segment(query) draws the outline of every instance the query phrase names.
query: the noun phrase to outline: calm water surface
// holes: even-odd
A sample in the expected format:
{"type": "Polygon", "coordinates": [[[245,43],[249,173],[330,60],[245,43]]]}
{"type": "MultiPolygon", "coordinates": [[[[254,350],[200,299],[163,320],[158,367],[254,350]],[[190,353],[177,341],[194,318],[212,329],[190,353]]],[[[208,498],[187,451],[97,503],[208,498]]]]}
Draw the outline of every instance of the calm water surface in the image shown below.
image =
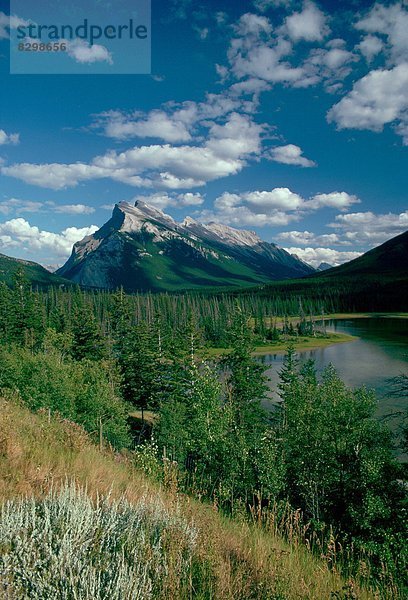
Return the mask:
{"type": "MultiPolygon", "coordinates": [[[[403,373],[408,374],[408,319],[388,318],[366,318],[354,319],[338,319],[327,322],[327,331],[350,334],[359,338],[355,341],[333,345],[328,347],[311,350],[299,351],[298,355],[301,362],[311,358],[315,360],[317,369],[320,373],[330,362],[334,365],[340,377],[351,387],[365,386],[375,390],[379,402],[377,413],[379,417],[386,419],[392,429],[396,431],[401,423],[401,412],[407,410],[408,398],[396,397],[391,394],[390,379],[403,373]]],[[[268,367],[267,374],[271,380],[271,401],[276,400],[276,387],[278,380],[278,373],[282,366],[283,355],[272,354],[259,357],[268,367]]]]}

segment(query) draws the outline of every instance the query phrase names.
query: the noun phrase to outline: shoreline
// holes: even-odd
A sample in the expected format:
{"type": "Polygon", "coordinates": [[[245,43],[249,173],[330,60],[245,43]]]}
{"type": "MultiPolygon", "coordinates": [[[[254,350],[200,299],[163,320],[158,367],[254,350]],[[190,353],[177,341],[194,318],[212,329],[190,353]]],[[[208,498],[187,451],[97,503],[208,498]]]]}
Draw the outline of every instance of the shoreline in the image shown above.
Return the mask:
{"type": "MultiPolygon", "coordinates": [[[[362,312],[360,313],[332,313],[321,315],[311,315],[312,320],[318,323],[319,322],[340,319],[350,319],[373,318],[389,318],[408,319],[408,313],[402,312],[362,312]]],[[[277,327],[281,327],[285,321],[279,320],[283,317],[265,317],[265,324],[272,325],[275,323],[277,327]]],[[[300,317],[288,317],[286,321],[295,324],[300,322],[300,317]]],[[[310,318],[308,314],[307,320],[310,318]]]]}
{"type": "MultiPolygon", "coordinates": [[[[292,342],[296,351],[313,350],[339,343],[347,343],[359,339],[358,337],[341,333],[329,333],[328,337],[316,338],[307,338],[302,336],[300,339],[288,339],[282,342],[267,345],[257,346],[252,354],[254,356],[260,356],[270,354],[285,354],[288,346],[292,342]]],[[[232,350],[229,348],[213,348],[215,347],[206,349],[205,354],[210,357],[220,356],[222,354],[227,354],[232,350]]]]}

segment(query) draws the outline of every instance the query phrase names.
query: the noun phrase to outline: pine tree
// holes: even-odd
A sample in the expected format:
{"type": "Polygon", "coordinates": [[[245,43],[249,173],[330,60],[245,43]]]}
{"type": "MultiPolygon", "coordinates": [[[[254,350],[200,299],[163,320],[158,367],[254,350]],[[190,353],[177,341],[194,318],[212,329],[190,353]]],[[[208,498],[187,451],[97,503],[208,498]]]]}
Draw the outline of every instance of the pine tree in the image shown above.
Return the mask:
{"type": "Polygon", "coordinates": [[[87,359],[94,360],[99,360],[106,356],[106,350],[103,338],[92,308],[90,305],[84,302],[80,302],[74,309],[73,314],[73,323],[72,327],[73,339],[73,345],[72,349],[73,357],[77,360],[87,359]]]}

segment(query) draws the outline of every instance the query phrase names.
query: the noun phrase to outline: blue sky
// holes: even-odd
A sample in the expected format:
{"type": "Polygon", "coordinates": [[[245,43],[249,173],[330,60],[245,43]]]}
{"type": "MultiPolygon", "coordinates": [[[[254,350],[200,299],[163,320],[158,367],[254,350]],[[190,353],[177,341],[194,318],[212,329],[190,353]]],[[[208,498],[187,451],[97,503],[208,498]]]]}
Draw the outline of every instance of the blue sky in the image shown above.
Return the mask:
{"type": "Polygon", "coordinates": [[[94,75],[91,70],[99,63],[108,63],[114,72],[116,55],[101,44],[73,51],[71,58],[82,70],[80,75],[9,75],[9,35],[22,15],[10,13],[8,3],[0,2],[0,253],[35,260],[45,264],[64,264],[74,242],[105,223],[115,202],[143,198],[179,220],[188,214],[199,220],[220,222],[231,226],[254,230],[265,240],[275,242],[315,265],[323,261],[338,265],[408,229],[408,2],[390,2],[266,0],[231,1],[152,0],[152,75],[94,75]]]}

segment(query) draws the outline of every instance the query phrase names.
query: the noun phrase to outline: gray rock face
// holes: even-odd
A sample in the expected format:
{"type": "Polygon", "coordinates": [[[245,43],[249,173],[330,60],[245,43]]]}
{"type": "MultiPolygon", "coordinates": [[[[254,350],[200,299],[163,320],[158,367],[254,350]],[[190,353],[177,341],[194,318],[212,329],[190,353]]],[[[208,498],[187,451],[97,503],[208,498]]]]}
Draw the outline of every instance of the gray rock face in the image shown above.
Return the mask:
{"type": "Polygon", "coordinates": [[[139,201],[135,206],[122,202],[115,206],[111,219],[96,232],[75,244],[71,256],[63,267],[58,270],[58,274],[84,286],[112,289],[122,286],[129,291],[179,291],[207,286],[218,287],[240,287],[262,283],[275,279],[299,277],[313,273],[313,268],[274,244],[262,241],[255,232],[240,230],[216,223],[202,224],[188,217],[180,224],[158,209],[139,201]]]}

